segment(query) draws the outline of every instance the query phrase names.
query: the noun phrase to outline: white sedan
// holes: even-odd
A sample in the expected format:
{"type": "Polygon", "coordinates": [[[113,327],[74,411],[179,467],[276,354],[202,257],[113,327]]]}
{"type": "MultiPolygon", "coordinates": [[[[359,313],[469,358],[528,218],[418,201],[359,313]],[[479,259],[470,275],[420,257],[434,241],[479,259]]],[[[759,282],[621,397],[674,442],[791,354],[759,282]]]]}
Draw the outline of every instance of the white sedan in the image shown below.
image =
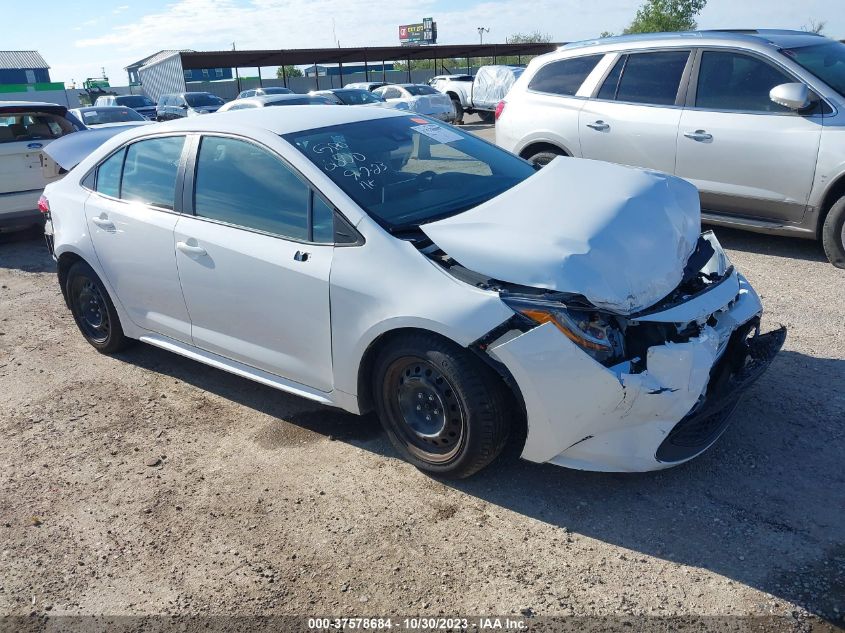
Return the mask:
{"type": "MultiPolygon", "coordinates": [[[[732,265],[712,233],[701,234],[697,191],[683,180],[654,172],[583,160],[557,159],[539,173],[527,162],[476,137],[420,115],[375,108],[289,106],[285,109],[263,108],[169,122],[118,134],[89,154],[61,181],[48,185],[42,201],[62,292],[83,336],[100,352],[113,353],[138,340],[311,400],[361,414],[375,408],[399,455],[426,471],[452,477],[467,476],[490,464],[509,442],[521,442],[524,459],[583,469],[626,472],[660,469],[692,459],[717,440],[744,390],[764,371],[784,341],[784,329],[760,335],[761,304],[754,290],[732,265]]],[[[77,161],[64,152],[60,160],[67,168],[77,161]]]]}
{"type": "Polygon", "coordinates": [[[372,92],[381,98],[392,107],[431,116],[444,121],[454,121],[458,115],[450,97],[439,92],[430,86],[422,84],[389,84],[376,89],[372,92]]]}

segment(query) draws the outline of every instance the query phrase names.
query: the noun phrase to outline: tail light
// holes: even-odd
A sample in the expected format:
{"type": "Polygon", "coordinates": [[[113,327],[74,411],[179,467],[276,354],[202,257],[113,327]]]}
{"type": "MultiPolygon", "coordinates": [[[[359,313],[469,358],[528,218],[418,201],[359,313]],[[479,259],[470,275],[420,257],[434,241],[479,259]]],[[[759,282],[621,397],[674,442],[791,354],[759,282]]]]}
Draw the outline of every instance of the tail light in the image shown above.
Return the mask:
{"type": "Polygon", "coordinates": [[[38,208],[40,212],[46,214],[50,212],[50,208],[48,199],[43,195],[41,195],[38,201],[38,208]]]}
{"type": "Polygon", "coordinates": [[[498,103],[495,110],[495,120],[499,119],[505,107],[506,103],[504,100],[502,100],[498,102],[498,103]]]}

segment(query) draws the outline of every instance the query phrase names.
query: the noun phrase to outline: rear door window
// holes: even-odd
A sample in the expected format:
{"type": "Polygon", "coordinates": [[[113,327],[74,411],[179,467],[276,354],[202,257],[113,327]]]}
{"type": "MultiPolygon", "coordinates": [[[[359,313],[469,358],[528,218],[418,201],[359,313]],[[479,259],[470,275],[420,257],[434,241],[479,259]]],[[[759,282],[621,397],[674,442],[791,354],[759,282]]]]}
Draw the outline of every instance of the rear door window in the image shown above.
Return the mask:
{"type": "Polygon", "coordinates": [[[583,83],[604,55],[591,55],[552,62],[540,68],[529,83],[528,89],[536,91],[566,96],[574,96],[578,91],[583,83]]]}
{"type": "Polygon", "coordinates": [[[170,210],[174,209],[175,189],[179,163],[185,138],[179,136],[148,139],[134,143],[128,147],[124,165],[120,198],[126,200],[141,202],[170,210]]]}
{"type": "Polygon", "coordinates": [[[652,105],[674,105],[690,52],[686,51],[661,51],[631,54],[621,57],[603,84],[598,97],[604,99],[614,99],[619,101],[652,105]]]}
{"type": "Polygon", "coordinates": [[[768,63],[753,56],[741,53],[721,51],[705,51],[702,55],[696,92],[695,106],[699,108],[753,112],[789,112],[789,108],[773,103],[769,97],[770,90],[778,85],[795,81],[791,77],[768,63]]]}

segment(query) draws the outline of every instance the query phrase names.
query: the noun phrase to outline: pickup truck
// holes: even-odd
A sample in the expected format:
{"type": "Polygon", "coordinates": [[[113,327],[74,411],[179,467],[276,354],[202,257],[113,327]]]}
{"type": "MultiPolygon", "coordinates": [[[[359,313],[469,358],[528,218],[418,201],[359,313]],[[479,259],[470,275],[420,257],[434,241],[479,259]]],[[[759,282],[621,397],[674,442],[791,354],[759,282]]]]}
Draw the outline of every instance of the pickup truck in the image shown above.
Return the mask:
{"type": "Polygon", "coordinates": [[[453,102],[457,114],[456,123],[462,123],[464,113],[472,114],[477,112],[483,121],[488,123],[493,122],[495,109],[499,101],[504,98],[511,86],[522,73],[524,68],[516,66],[489,65],[480,67],[475,77],[467,74],[445,75],[435,76],[428,82],[434,89],[450,97],[453,102]]]}

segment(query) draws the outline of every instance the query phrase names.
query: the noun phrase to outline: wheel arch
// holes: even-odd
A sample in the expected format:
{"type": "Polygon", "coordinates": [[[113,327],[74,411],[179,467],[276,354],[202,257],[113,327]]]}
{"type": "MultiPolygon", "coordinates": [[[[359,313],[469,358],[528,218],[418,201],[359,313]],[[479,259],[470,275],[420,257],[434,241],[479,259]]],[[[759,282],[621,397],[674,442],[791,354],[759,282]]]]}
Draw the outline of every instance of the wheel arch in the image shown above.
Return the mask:
{"type": "Polygon", "coordinates": [[[59,286],[66,304],[70,308],[69,301],[67,295],[66,286],[67,276],[70,269],[77,262],[82,261],[90,265],[81,255],[73,251],[66,251],[58,255],[57,260],[57,275],[59,286]]]}
{"type": "Polygon", "coordinates": [[[820,211],[818,215],[818,222],[816,228],[816,236],[818,240],[821,236],[821,232],[826,218],[832,206],[841,198],[845,195],[845,173],[841,173],[828,187],[825,193],[820,206],[820,211]]]}

